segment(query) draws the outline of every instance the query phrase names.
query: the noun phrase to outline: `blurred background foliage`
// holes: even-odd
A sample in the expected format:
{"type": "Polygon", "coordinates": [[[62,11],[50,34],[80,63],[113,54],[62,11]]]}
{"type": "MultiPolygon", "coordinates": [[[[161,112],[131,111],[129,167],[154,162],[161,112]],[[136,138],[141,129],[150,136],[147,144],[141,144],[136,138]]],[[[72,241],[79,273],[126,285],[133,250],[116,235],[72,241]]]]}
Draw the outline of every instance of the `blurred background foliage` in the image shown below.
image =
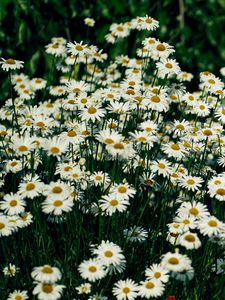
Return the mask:
{"type": "MultiPolygon", "coordinates": [[[[0,56],[5,58],[12,57],[26,62],[26,72],[30,75],[37,75],[41,76],[44,47],[52,37],[62,36],[72,41],[78,41],[82,40],[97,45],[109,53],[112,58],[119,54],[125,54],[125,50],[131,57],[135,52],[136,42],[143,38],[140,32],[133,33],[130,37],[114,45],[106,44],[104,37],[113,21],[117,23],[127,21],[137,16],[143,16],[147,14],[156,19],[160,22],[160,28],[152,35],[176,47],[176,57],[184,71],[188,71],[197,74],[201,71],[209,70],[219,75],[219,69],[225,65],[225,37],[223,33],[225,26],[225,0],[133,0],[62,0],[0,0],[0,44],[0,56]],[[84,17],[93,17],[96,21],[95,28],[88,28],[84,23],[84,17]]],[[[148,31],[145,36],[149,36],[148,31]]]]}

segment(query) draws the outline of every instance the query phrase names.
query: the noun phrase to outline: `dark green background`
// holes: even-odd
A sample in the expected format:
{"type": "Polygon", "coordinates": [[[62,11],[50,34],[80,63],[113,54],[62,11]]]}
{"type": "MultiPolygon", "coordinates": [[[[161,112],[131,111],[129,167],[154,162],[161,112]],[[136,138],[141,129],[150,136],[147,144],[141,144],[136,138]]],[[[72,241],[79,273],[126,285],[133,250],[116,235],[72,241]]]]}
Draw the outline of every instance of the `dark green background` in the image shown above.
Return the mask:
{"type": "Polygon", "coordinates": [[[160,22],[160,28],[153,35],[164,41],[176,46],[176,57],[180,63],[183,70],[195,73],[205,70],[209,70],[219,74],[219,68],[225,66],[225,37],[224,33],[225,23],[225,0],[168,0],[158,1],[141,0],[137,1],[131,0],[124,1],[118,0],[101,0],[97,1],[91,0],[25,0],[0,0],[0,44],[0,57],[12,57],[27,62],[25,71],[32,75],[41,73],[42,53],[46,44],[55,36],[62,36],[72,41],[78,41],[82,40],[98,45],[114,57],[123,51],[127,51],[129,42],[129,55],[133,55],[137,39],[142,37],[139,32],[134,33],[121,44],[115,45],[106,45],[104,38],[111,23],[127,21],[134,17],[148,14],[160,22]],[[93,29],[86,27],[83,22],[85,17],[93,17],[96,21],[96,25],[93,29]],[[185,10],[182,16],[182,6],[185,10]]]}

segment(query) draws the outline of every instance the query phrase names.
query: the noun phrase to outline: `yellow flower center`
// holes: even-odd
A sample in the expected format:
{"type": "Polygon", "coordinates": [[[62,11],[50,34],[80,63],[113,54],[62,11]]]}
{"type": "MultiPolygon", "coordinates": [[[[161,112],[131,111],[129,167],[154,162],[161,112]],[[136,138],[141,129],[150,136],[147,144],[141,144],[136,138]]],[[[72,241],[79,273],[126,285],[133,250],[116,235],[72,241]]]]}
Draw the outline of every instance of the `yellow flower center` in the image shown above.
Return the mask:
{"type": "Polygon", "coordinates": [[[9,204],[11,207],[15,207],[17,204],[17,200],[11,200],[9,204]]]}
{"type": "Polygon", "coordinates": [[[161,273],[159,272],[155,272],[154,275],[154,277],[158,279],[159,278],[161,277],[161,273]]]}
{"type": "Polygon", "coordinates": [[[67,135],[70,137],[74,137],[77,136],[76,132],[73,130],[69,130],[71,131],[68,131],[67,135]]]}
{"type": "Polygon", "coordinates": [[[55,207],[59,207],[63,205],[63,201],[59,200],[55,200],[53,204],[55,207]]]}
{"type": "Polygon", "coordinates": [[[112,257],[113,255],[112,251],[108,250],[109,251],[105,251],[104,254],[106,257],[112,257]]]}
{"type": "Polygon", "coordinates": [[[57,186],[55,186],[54,188],[53,186],[52,192],[58,194],[62,192],[63,191],[61,187],[57,186]]]}
{"type": "Polygon", "coordinates": [[[98,175],[94,177],[96,178],[95,179],[98,181],[102,180],[102,176],[98,175]]]}
{"type": "Polygon", "coordinates": [[[42,268],[42,273],[49,274],[53,273],[53,269],[49,266],[46,266],[42,268]]]}
{"type": "Polygon", "coordinates": [[[116,143],[116,145],[115,143],[113,147],[116,149],[124,149],[124,145],[121,143],[116,143]]]}
{"type": "Polygon", "coordinates": [[[151,99],[151,101],[155,103],[159,103],[160,101],[160,97],[156,96],[152,96],[151,99]]]}
{"type": "Polygon", "coordinates": [[[195,216],[197,216],[199,214],[199,210],[197,208],[193,207],[189,209],[189,213],[195,216]]]}
{"type": "Polygon", "coordinates": [[[4,229],[5,228],[5,224],[0,222],[0,230],[4,229]]]}
{"type": "Polygon", "coordinates": [[[147,282],[145,285],[146,288],[149,289],[153,289],[155,286],[155,284],[151,282],[147,282]]]}
{"type": "Polygon", "coordinates": [[[105,144],[113,144],[114,142],[111,138],[107,138],[104,140],[105,144]]]}
{"type": "Polygon", "coordinates": [[[211,227],[217,227],[218,225],[218,223],[214,220],[210,220],[209,222],[208,220],[208,225],[211,227]]]}
{"type": "Polygon", "coordinates": [[[118,188],[118,192],[121,193],[126,193],[127,192],[127,188],[124,186],[122,186],[118,188]]]}
{"type": "Polygon", "coordinates": [[[221,196],[225,196],[225,189],[221,188],[219,188],[218,190],[217,188],[216,194],[220,195],[221,196]]]}
{"type": "Polygon", "coordinates": [[[114,199],[113,198],[110,202],[110,205],[113,206],[117,206],[119,204],[118,200],[114,199]]]}
{"type": "Polygon", "coordinates": [[[166,63],[165,66],[166,68],[171,69],[173,68],[173,65],[170,63],[166,63]]]}
{"type": "Polygon", "coordinates": [[[161,169],[165,169],[166,168],[165,164],[162,163],[158,163],[158,167],[161,169]]]}
{"type": "Polygon", "coordinates": [[[182,124],[178,124],[176,127],[176,129],[180,130],[184,130],[185,128],[182,124]]]}
{"type": "Polygon", "coordinates": [[[18,150],[21,152],[25,152],[28,151],[28,147],[24,145],[20,145],[22,146],[19,146],[18,150]]]}
{"type": "Polygon", "coordinates": [[[179,260],[175,257],[171,257],[170,259],[169,257],[168,263],[169,263],[173,265],[178,265],[179,264],[179,260]]]}
{"type": "Polygon", "coordinates": [[[179,151],[180,150],[180,146],[177,144],[172,144],[171,146],[171,150],[172,149],[176,151],[179,151]]]}
{"type": "Polygon", "coordinates": [[[188,234],[183,238],[187,241],[190,242],[194,242],[196,240],[194,235],[188,234]]]}
{"type": "Polygon", "coordinates": [[[60,151],[61,150],[57,147],[52,147],[50,150],[50,152],[54,154],[58,154],[60,151]]]}
{"type": "Polygon", "coordinates": [[[13,163],[12,161],[10,165],[13,167],[17,165],[18,163],[14,161],[13,163]]]}
{"type": "Polygon", "coordinates": [[[188,179],[187,182],[188,185],[192,185],[196,183],[195,182],[193,179],[188,179]]]}
{"type": "Polygon", "coordinates": [[[22,296],[18,295],[16,297],[15,295],[15,300],[23,300],[22,296]]]}
{"type": "Polygon", "coordinates": [[[95,266],[91,266],[87,269],[92,273],[93,273],[97,271],[97,268],[95,266]]]}
{"type": "Polygon", "coordinates": [[[158,44],[156,48],[158,51],[165,51],[166,49],[166,47],[162,44],[158,44]]]}
{"type": "Polygon", "coordinates": [[[14,59],[10,58],[8,59],[6,59],[5,62],[7,64],[13,65],[17,63],[16,62],[14,59]]]}
{"type": "Polygon", "coordinates": [[[28,183],[26,186],[26,190],[29,191],[33,190],[34,188],[35,190],[35,184],[33,183],[28,183]]]}
{"type": "Polygon", "coordinates": [[[36,126],[40,127],[44,127],[45,125],[45,123],[41,121],[40,121],[36,123],[36,126]]]}
{"type": "Polygon", "coordinates": [[[124,290],[122,290],[124,294],[127,294],[131,291],[130,288],[126,287],[124,288],[122,289],[124,290]]]}
{"type": "Polygon", "coordinates": [[[92,106],[88,108],[88,113],[91,114],[95,114],[97,111],[98,110],[94,107],[92,106]]]}
{"type": "Polygon", "coordinates": [[[84,48],[80,45],[76,45],[75,48],[77,51],[82,51],[83,49],[84,48]]]}
{"type": "Polygon", "coordinates": [[[208,82],[208,83],[213,84],[215,84],[215,81],[213,79],[209,79],[208,82]]]}
{"type": "Polygon", "coordinates": [[[44,284],[46,283],[42,284],[42,290],[43,292],[48,294],[52,293],[53,289],[53,286],[50,284],[44,284]]]}

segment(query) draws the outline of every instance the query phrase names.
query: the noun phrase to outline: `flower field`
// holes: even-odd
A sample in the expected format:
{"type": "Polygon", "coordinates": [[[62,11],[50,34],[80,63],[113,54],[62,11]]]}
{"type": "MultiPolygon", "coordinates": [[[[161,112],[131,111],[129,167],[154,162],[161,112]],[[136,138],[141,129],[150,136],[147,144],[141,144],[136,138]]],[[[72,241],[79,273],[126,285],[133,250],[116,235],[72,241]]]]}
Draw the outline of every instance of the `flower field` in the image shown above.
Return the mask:
{"type": "MultiPolygon", "coordinates": [[[[140,43],[136,43],[135,57],[129,57],[126,52],[112,59],[106,51],[84,40],[70,41],[63,37],[53,37],[41,52],[49,58],[50,66],[42,77],[29,76],[23,69],[29,62],[9,57],[1,58],[0,67],[7,91],[7,100],[3,99],[0,111],[0,149],[1,155],[0,194],[0,300],[24,300],[28,299],[51,300],[125,300],[142,299],[193,300],[225,300],[225,214],[224,210],[225,192],[225,127],[224,84],[225,68],[221,65],[220,78],[207,70],[194,74],[182,70],[176,58],[175,47],[157,37],[154,32],[161,24],[149,15],[121,23],[113,23],[104,38],[108,48],[122,42],[134,33],[143,37],[140,43]],[[194,77],[199,83],[194,91],[191,83],[194,77]]],[[[95,19],[85,18],[83,25],[94,31],[95,19]]]]}

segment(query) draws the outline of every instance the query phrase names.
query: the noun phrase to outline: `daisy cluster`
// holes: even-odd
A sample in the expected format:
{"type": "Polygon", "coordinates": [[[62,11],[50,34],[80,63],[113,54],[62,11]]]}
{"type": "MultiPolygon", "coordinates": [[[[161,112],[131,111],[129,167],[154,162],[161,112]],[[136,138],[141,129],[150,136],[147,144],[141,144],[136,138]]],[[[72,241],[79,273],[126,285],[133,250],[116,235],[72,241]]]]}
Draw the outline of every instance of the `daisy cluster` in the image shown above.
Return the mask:
{"type": "MultiPolygon", "coordinates": [[[[112,24],[105,40],[112,44],[128,36],[133,30],[146,32],[146,36],[139,45],[134,59],[122,54],[111,61],[101,48],[84,42],[69,42],[63,37],[54,37],[46,47],[46,53],[53,57],[53,81],[47,76],[31,78],[24,73],[16,74],[14,70],[22,68],[23,62],[10,58],[0,61],[1,69],[9,73],[10,97],[0,109],[0,135],[2,164],[0,178],[1,195],[0,204],[0,238],[6,254],[4,265],[16,262],[22,280],[17,282],[25,291],[16,290],[7,294],[7,300],[28,299],[28,292],[41,300],[59,299],[64,294],[63,299],[82,299],[103,300],[115,298],[119,300],[150,299],[176,292],[179,297],[187,299],[187,287],[190,281],[193,288],[192,298],[204,299],[206,285],[198,287],[204,269],[204,283],[217,273],[216,261],[224,259],[225,232],[224,213],[225,189],[225,139],[223,127],[225,123],[224,84],[220,78],[208,71],[201,72],[198,90],[189,92],[186,87],[193,77],[190,73],[182,71],[174,56],[174,47],[148,34],[159,28],[159,22],[148,16],[136,18],[126,23],[112,24]],[[27,274],[31,274],[36,286],[32,291],[26,282],[27,274]],[[18,259],[18,253],[31,262],[27,265],[18,259]],[[184,282],[185,290],[175,288],[184,282]],[[57,280],[62,280],[63,285],[58,285],[57,280]]],[[[85,19],[85,25],[94,27],[94,19],[85,19]]],[[[11,287],[5,286],[7,292],[11,287]]]]}

